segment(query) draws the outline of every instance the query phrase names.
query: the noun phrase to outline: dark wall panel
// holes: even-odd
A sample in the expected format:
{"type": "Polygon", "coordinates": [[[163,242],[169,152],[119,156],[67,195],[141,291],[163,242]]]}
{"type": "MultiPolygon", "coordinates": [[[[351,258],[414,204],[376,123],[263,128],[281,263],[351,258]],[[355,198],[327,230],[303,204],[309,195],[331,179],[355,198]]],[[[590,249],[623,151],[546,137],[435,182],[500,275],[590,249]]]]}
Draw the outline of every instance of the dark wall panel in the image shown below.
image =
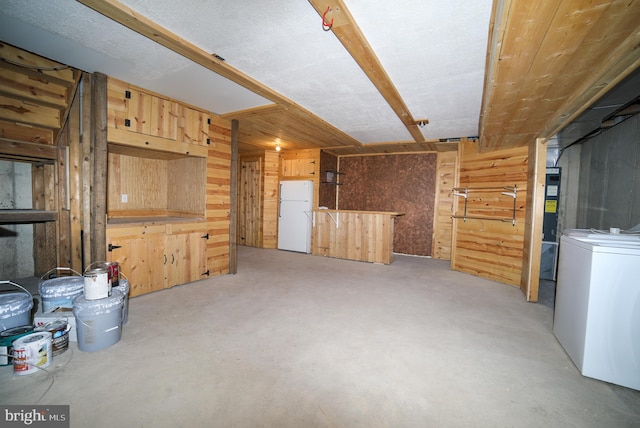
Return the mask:
{"type": "Polygon", "coordinates": [[[345,210],[380,211],[401,212],[406,214],[397,218],[395,223],[394,252],[407,254],[427,256],[431,255],[436,184],[436,154],[428,153],[426,154],[394,155],[348,157],[340,158],[341,185],[338,191],[338,208],[345,210]]]}
{"type": "MultiPolygon", "coordinates": [[[[320,156],[320,171],[321,175],[320,179],[319,196],[319,206],[323,206],[329,209],[336,209],[336,197],[337,185],[329,183],[326,183],[327,179],[326,171],[337,171],[338,165],[338,158],[334,155],[321,151],[320,156]]],[[[332,179],[337,180],[336,175],[334,175],[332,179]]]]}

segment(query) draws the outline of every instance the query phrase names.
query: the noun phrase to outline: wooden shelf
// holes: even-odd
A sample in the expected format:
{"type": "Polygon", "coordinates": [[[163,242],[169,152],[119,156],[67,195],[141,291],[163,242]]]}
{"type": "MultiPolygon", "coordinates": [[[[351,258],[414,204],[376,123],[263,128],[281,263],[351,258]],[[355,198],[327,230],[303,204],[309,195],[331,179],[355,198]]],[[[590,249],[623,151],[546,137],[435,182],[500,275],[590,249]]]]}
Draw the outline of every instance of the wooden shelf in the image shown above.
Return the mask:
{"type": "Polygon", "coordinates": [[[23,224],[36,223],[51,222],[56,220],[57,213],[53,211],[36,210],[26,209],[9,209],[7,210],[0,210],[0,224],[23,224]]]}

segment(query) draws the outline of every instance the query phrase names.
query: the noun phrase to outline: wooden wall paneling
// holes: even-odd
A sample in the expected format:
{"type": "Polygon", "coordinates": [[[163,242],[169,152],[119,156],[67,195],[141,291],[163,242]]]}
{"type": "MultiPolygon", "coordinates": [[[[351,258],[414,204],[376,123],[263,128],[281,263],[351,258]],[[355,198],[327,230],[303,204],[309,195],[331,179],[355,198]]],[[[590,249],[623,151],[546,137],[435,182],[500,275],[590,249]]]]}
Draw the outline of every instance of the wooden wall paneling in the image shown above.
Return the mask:
{"type": "Polygon", "coordinates": [[[189,216],[205,218],[207,170],[207,159],[198,157],[186,157],[167,161],[167,208],[169,216],[181,216],[185,217],[189,216]]]}
{"type": "Polygon", "coordinates": [[[67,156],[70,132],[68,123],[61,132],[58,144],[58,158],[56,172],[55,174],[56,178],[55,188],[59,215],[57,223],[58,266],[71,267],[71,255],[72,251],[71,244],[71,219],[69,206],[67,204],[67,199],[69,188],[67,181],[67,163],[69,160],[67,156]]]}
{"type": "Polygon", "coordinates": [[[242,245],[257,247],[262,247],[262,211],[263,205],[262,190],[262,183],[263,179],[262,168],[263,159],[260,157],[241,158],[239,195],[238,224],[238,231],[237,242],[242,245]]]}
{"type": "Polygon", "coordinates": [[[237,255],[235,245],[235,236],[237,224],[237,200],[237,166],[233,166],[237,161],[237,149],[234,140],[236,133],[234,123],[211,114],[211,123],[209,127],[208,134],[211,141],[208,147],[206,201],[206,216],[209,238],[206,242],[206,266],[211,276],[237,272],[237,255]]]}
{"type": "Polygon", "coordinates": [[[546,140],[538,139],[530,144],[528,159],[528,189],[526,201],[526,216],[524,242],[524,256],[520,287],[525,295],[527,301],[538,302],[541,256],[542,236],[546,174],[546,140]]]}
{"type": "MultiPolygon", "coordinates": [[[[34,256],[34,274],[39,277],[51,269],[58,266],[57,226],[56,225],[58,215],[56,215],[56,221],[51,222],[37,223],[33,224],[34,236],[33,248],[34,256]]],[[[33,209],[40,210],[55,211],[57,207],[54,206],[55,178],[55,164],[39,163],[32,166],[32,183],[33,209]]]]}
{"type": "Polygon", "coordinates": [[[70,243],[71,249],[70,262],[70,267],[79,272],[84,271],[82,260],[82,159],[81,136],[81,123],[80,96],[78,95],[73,100],[67,122],[69,130],[69,139],[68,152],[69,166],[68,170],[69,198],[70,224],[70,243]]]}
{"type": "Polygon", "coordinates": [[[2,111],[2,117],[7,120],[54,129],[60,128],[60,109],[41,105],[31,104],[25,101],[19,100],[6,96],[0,95],[0,104],[2,111]]]}
{"type": "Polygon", "coordinates": [[[432,257],[439,259],[450,260],[451,256],[453,219],[451,217],[453,213],[453,205],[454,201],[453,190],[456,186],[457,164],[458,157],[456,152],[448,151],[450,152],[438,152],[437,157],[436,176],[437,174],[436,187],[432,248],[432,257]]]}
{"type": "Polygon", "coordinates": [[[94,73],[91,82],[91,99],[93,108],[92,115],[93,119],[92,126],[93,165],[94,165],[92,186],[91,227],[92,238],[91,249],[91,260],[84,260],[88,264],[97,261],[106,260],[106,228],[107,206],[107,166],[108,162],[107,155],[107,76],[100,73],[94,73]]]}
{"type": "Polygon", "coordinates": [[[115,154],[109,152],[108,159],[109,171],[111,175],[110,183],[113,189],[109,188],[108,203],[109,215],[113,217],[118,216],[117,212],[122,212],[121,216],[132,216],[126,212],[143,211],[149,211],[148,215],[167,215],[169,179],[169,168],[168,161],[115,154]],[[127,194],[127,202],[122,202],[121,194],[127,194]]]}
{"type": "Polygon", "coordinates": [[[93,247],[92,222],[91,210],[92,206],[91,195],[91,185],[93,181],[93,175],[94,163],[92,145],[92,138],[93,121],[92,114],[93,107],[92,96],[92,82],[93,76],[88,73],[83,73],[81,84],[82,109],[81,112],[82,127],[83,131],[81,135],[81,169],[82,173],[81,178],[81,217],[82,229],[81,233],[82,249],[82,261],[81,266],[87,266],[90,259],[91,261],[91,252],[93,247]]]}
{"type": "MultiPolygon", "coordinates": [[[[520,286],[523,262],[527,184],[527,169],[528,151],[526,147],[479,153],[476,142],[467,141],[460,144],[459,186],[473,188],[511,186],[516,185],[518,189],[516,201],[516,222],[515,226],[509,221],[466,219],[457,218],[455,222],[451,264],[451,268],[515,286],[520,286]]],[[[497,200],[493,194],[499,191],[487,193],[481,191],[468,201],[467,212],[479,212],[483,215],[497,214],[506,217],[511,215],[508,208],[509,196],[498,196],[506,201],[503,206],[494,207],[497,200]]],[[[464,197],[456,197],[454,203],[455,215],[462,215],[464,197]]],[[[512,209],[514,199],[510,199],[512,209]]]]}
{"type": "Polygon", "coordinates": [[[278,220],[279,198],[279,177],[278,173],[280,166],[280,157],[277,151],[265,151],[264,164],[262,223],[262,248],[277,248],[278,220]]]}
{"type": "Polygon", "coordinates": [[[74,72],[72,68],[62,67],[60,63],[48,59],[0,41],[0,56],[12,62],[25,65],[38,70],[38,75],[41,79],[42,75],[58,81],[66,82],[70,83],[74,81],[74,72]]]}

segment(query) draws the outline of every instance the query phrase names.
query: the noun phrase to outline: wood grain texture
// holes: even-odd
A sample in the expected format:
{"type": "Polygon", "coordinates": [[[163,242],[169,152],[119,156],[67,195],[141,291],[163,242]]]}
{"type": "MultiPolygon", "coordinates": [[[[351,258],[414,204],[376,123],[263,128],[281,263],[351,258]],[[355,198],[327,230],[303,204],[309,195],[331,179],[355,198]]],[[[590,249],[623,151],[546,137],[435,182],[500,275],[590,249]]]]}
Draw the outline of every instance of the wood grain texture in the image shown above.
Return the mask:
{"type": "Polygon", "coordinates": [[[526,146],[537,138],[548,138],[552,136],[640,65],[640,33],[637,29],[640,21],[640,4],[634,1],[606,0],[591,2],[564,0],[553,2],[532,2],[525,0],[505,0],[494,2],[494,15],[492,23],[480,127],[481,150],[526,146]]]}
{"type": "Polygon", "coordinates": [[[322,256],[384,264],[390,264],[393,260],[393,252],[394,220],[399,213],[372,212],[337,210],[316,210],[314,214],[314,226],[312,232],[312,254],[322,256]]]}
{"type": "Polygon", "coordinates": [[[436,194],[433,225],[432,257],[447,260],[451,260],[451,248],[453,220],[452,219],[454,198],[453,191],[457,181],[458,161],[457,152],[439,152],[437,155],[436,175],[437,173],[436,186],[436,194]]]}
{"type": "MultiPolygon", "coordinates": [[[[467,214],[472,215],[511,218],[513,209],[513,198],[501,194],[501,186],[517,186],[518,190],[516,200],[516,224],[512,225],[511,221],[487,220],[472,218],[454,220],[451,268],[515,286],[520,286],[523,263],[527,185],[528,147],[515,148],[479,154],[477,143],[470,141],[461,143],[459,158],[459,182],[456,187],[468,187],[470,196],[467,202],[467,214]]],[[[454,215],[461,216],[465,199],[457,196],[454,205],[454,215]]]]}

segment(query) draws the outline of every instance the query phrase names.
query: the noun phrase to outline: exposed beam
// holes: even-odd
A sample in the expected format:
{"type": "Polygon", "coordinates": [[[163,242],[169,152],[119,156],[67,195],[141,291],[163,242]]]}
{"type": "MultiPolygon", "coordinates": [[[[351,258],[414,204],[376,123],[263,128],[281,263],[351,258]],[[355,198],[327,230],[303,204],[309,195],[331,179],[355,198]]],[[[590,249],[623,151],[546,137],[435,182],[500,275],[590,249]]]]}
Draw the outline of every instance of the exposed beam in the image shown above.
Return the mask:
{"type": "Polygon", "coordinates": [[[271,101],[284,107],[293,114],[305,120],[316,120],[324,127],[330,128],[333,134],[340,134],[347,145],[362,145],[357,140],[329,124],[283,95],[275,91],[217,58],[214,52],[210,53],[185,40],[130,8],[115,0],[77,0],[82,4],[134,31],[190,60],[271,101]]]}
{"type": "Polygon", "coordinates": [[[416,142],[421,142],[425,140],[416,122],[400,94],[391,80],[359,27],[342,0],[308,0],[320,16],[328,22],[332,22],[331,30],[358,64],[403,123],[416,142]]]}

